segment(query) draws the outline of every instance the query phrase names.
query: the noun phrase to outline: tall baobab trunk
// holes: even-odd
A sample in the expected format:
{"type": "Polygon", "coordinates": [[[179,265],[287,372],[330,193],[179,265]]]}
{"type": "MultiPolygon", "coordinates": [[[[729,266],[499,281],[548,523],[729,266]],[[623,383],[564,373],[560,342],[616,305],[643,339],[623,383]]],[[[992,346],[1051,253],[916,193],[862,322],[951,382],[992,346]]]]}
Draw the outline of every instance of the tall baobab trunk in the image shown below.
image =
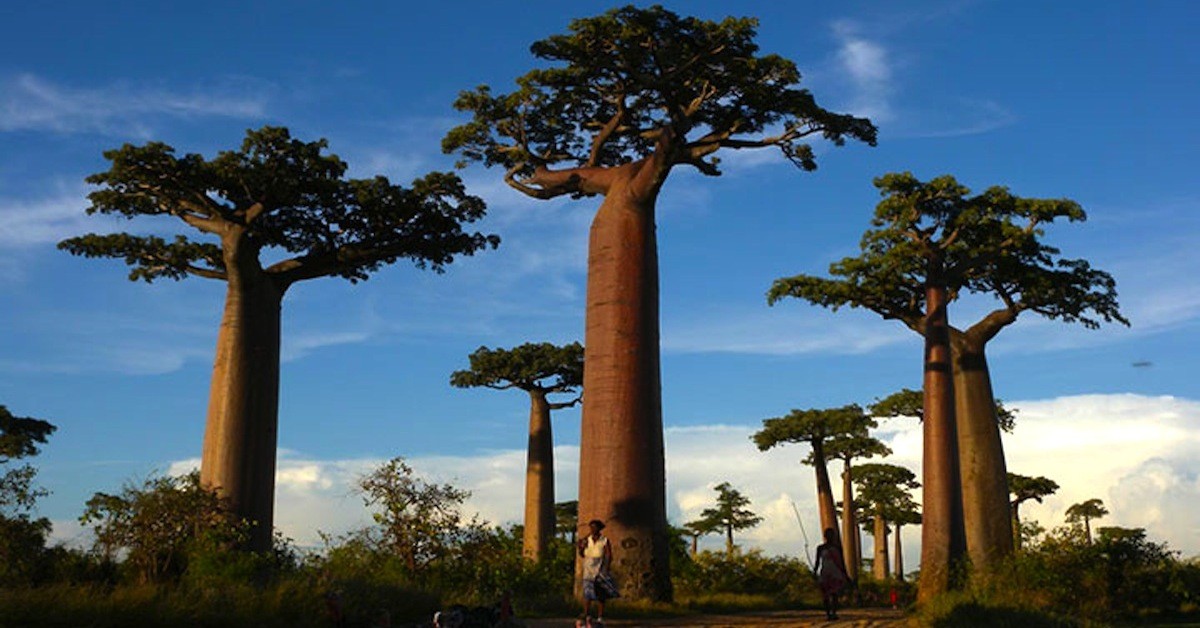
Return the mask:
{"type": "Polygon", "coordinates": [[[895,526],[893,542],[894,564],[894,576],[897,581],[904,582],[904,576],[903,555],[901,541],[901,534],[902,524],[896,522],[895,526]]]}
{"type": "Polygon", "coordinates": [[[526,472],[523,547],[523,557],[532,562],[538,562],[544,557],[555,528],[553,443],[551,421],[551,408],[545,392],[538,390],[530,390],[531,403],[526,472]]]}
{"type": "Polygon", "coordinates": [[[838,525],[834,500],[830,481],[824,454],[823,442],[818,439],[813,441],[812,445],[813,449],[812,456],[816,479],[816,488],[822,536],[826,529],[833,529],[834,541],[840,543],[838,525]]]}
{"type": "Polygon", "coordinates": [[[924,393],[923,450],[923,516],[921,554],[921,573],[917,600],[924,604],[951,587],[952,571],[963,553],[962,509],[955,420],[955,412],[946,288],[935,280],[941,273],[930,272],[930,282],[926,285],[925,350],[923,389],[924,393]]]}
{"type": "Polygon", "coordinates": [[[259,268],[256,248],[244,239],[230,236],[222,244],[227,273],[227,294],[217,342],[201,462],[201,483],[217,490],[233,513],[251,523],[247,547],[255,552],[271,549],[273,529],[273,510],[278,418],[281,301],[284,290],[259,268]]]}
{"type": "Polygon", "coordinates": [[[853,502],[853,493],[851,475],[851,462],[845,459],[842,476],[843,482],[843,523],[842,538],[843,554],[845,558],[847,574],[852,582],[857,582],[861,558],[859,539],[857,532],[857,519],[853,502]]]}
{"type": "Polygon", "coordinates": [[[972,338],[971,334],[955,333],[952,338],[954,365],[953,374],[966,544],[973,571],[986,573],[999,561],[1012,554],[1014,545],[1004,451],[996,415],[996,405],[984,350],[984,343],[972,338]]]}
{"type": "Polygon", "coordinates": [[[672,594],[668,561],[668,542],[659,350],[659,297],[654,203],[662,178],[647,183],[637,176],[648,160],[618,167],[592,224],[589,245],[585,346],[584,389],[581,435],[579,508],[581,520],[604,519],[614,552],[612,569],[626,599],[671,600],[672,594]]]}
{"type": "Polygon", "coordinates": [[[874,520],[874,556],[872,568],[872,574],[874,579],[882,581],[887,579],[888,571],[888,555],[887,540],[888,530],[886,521],[876,513],[874,520]]]}

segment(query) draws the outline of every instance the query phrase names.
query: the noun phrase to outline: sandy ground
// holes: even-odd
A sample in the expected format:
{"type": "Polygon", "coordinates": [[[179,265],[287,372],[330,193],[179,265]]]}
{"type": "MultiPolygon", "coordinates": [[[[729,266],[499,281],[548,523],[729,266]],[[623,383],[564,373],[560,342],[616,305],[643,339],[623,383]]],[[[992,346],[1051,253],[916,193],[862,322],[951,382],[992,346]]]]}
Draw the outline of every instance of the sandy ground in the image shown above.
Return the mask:
{"type": "MultiPolygon", "coordinates": [[[[751,627],[792,628],[816,626],[827,627],[886,628],[899,628],[908,625],[902,612],[888,609],[848,609],[839,612],[839,619],[832,621],[826,620],[823,612],[814,610],[753,613],[702,615],[672,618],[634,619],[606,618],[605,628],[661,627],[715,628],[751,627]]],[[[557,619],[534,619],[522,620],[528,628],[574,628],[575,618],[557,619]]]]}

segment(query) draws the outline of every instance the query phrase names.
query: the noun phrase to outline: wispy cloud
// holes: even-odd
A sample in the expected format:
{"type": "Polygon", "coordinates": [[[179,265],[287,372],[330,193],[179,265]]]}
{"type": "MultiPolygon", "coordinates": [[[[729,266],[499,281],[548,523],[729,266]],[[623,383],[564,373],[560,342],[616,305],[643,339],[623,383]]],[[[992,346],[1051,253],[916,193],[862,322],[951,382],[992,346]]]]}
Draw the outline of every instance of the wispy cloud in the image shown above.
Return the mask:
{"type": "Polygon", "coordinates": [[[690,319],[665,323],[662,343],[664,350],[685,353],[734,353],[768,355],[833,354],[860,354],[912,340],[912,334],[895,323],[886,323],[871,315],[853,311],[840,312],[836,314],[814,308],[768,308],[764,305],[752,308],[729,309],[689,315],[690,319]]]}
{"type": "Polygon", "coordinates": [[[0,131],[48,131],[60,133],[132,133],[143,137],[151,132],[150,121],[158,117],[186,118],[205,117],[252,118],[262,116],[266,108],[268,87],[262,82],[244,79],[216,81],[201,88],[185,91],[126,82],[113,83],[98,87],[78,87],[59,84],[32,74],[21,74],[0,79],[0,131]]]}
{"type": "MultiPolygon", "coordinates": [[[[1200,434],[1200,400],[1115,394],[1011,402],[1018,413],[1017,431],[1004,437],[1009,469],[1019,474],[1048,476],[1060,484],[1060,490],[1040,504],[1030,503],[1022,508],[1023,517],[1047,527],[1062,525],[1067,506],[1096,496],[1103,499],[1111,512],[1100,524],[1145,527],[1155,540],[1164,540],[1187,556],[1200,554],[1200,434]]],[[[712,502],[714,485],[727,480],[751,500],[751,509],[764,517],[763,524],[736,536],[739,543],[777,554],[798,554],[803,544],[791,505],[796,504],[812,538],[817,521],[813,469],[798,463],[806,452],[803,446],[783,447],[760,453],[749,439],[760,425],[719,424],[668,428],[665,434],[667,463],[669,520],[677,524],[693,519],[712,502]]],[[[337,533],[370,524],[370,515],[354,491],[354,480],[384,461],[376,456],[324,461],[281,449],[277,473],[276,526],[303,546],[319,543],[318,531],[337,533]]],[[[518,523],[522,511],[524,451],[506,450],[459,456],[410,457],[407,462],[421,475],[435,482],[449,482],[473,492],[466,509],[493,523],[518,523]]],[[[921,426],[915,419],[891,419],[878,434],[896,452],[887,460],[920,473],[921,426]]],[[[556,446],[556,500],[570,500],[578,493],[578,446],[556,446]]],[[[918,525],[905,535],[905,551],[909,564],[916,565],[920,534],[918,525]]],[[[198,459],[170,463],[170,473],[181,473],[198,466],[198,459]]],[[[54,535],[61,540],[78,534],[79,529],[65,526],[54,535]]],[[[715,547],[719,538],[705,541],[715,547]]]]}
{"type": "Polygon", "coordinates": [[[888,122],[895,118],[890,100],[893,93],[893,73],[888,52],[882,43],[867,37],[858,23],[851,20],[838,20],[832,26],[834,35],[838,42],[837,60],[841,68],[851,80],[854,88],[854,96],[848,107],[853,113],[871,118],[876,123],[888,122]]]}
{"type": "Polygon", "coordinates": [[[116,228],[122,221],[118,218],[99,216],[87,216],[83,210],[87,205],[86,189],[83,185],[71,186],[62,183],[51,185],[54,191],[42,197],[23,199],[0,197],[0,248],[6,249],[21,248],[56,243],[64,238],[92,231],[104,231],[106,227],[116,228]]]}

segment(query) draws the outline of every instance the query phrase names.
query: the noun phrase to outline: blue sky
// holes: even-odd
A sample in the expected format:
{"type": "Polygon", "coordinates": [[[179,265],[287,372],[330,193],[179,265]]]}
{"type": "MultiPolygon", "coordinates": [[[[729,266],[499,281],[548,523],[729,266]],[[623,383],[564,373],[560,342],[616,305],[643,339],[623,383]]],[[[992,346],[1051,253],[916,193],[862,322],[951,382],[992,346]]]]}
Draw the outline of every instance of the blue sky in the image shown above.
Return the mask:
{"type": "MultiPolygon", "coordinates": [[[[804,451],[759,455],[744,439],[761,420],[797,408],[862,403],[920,381],[920,341],[911,332],[862,312],[827,313],[794,301],[767,308],[763,294],[776,277],[823,272],[830,262],[852,253],[878,199],[870,180],[884,172],[910,170],[923,179],[949,172],[977,191],[999,183],[1024,196],[1071,197],[1088,209],[1088,223],[1050,228],[1048,241],[1113,273],[1131,326],[1090,331],[1025,317],[995,340],[990,352],[996,393],[1023,412],[1008,445],[1011,471],[1070,479],[1059,496],[1027,513],[1055,526],[1067,504],[1094,496],[1114,505],[1111,524],[1143,526],[1191,554],[1200,553],[1200,511],[1178,512],[1180,501],[1200,502],[1200,278],[1200,194],[1193,169],[1200,160],[1200,59],[1194,43],[1200,8],[1184,2],[1129,3],[949,2],[894,3],[674,2],[668,8],[701,17],[758,16],[761,48],[794,59],[820,104],[870,117],[880,126],[879,146],[818,147],[819,171],[801,174],[772,152],[725,155],[726,176],[712,180],[678,170],[664,187],[659,210],[665,422],[668,426],[669,511],[677,522],[697,514],[715,484],[730,479],[776,515],[747,539],[772,551],[793,550],[789,499],[811,509],[811,471],[796,464],[804,451]]],[[[119,262],[77,259],[55,250],[57,240],[91,230],[168,230],[168,222],[126,223],[83,215],[86,175],[106,169],[102,150],[156,139],[205,156],[238,144],[246,128],[283,124],[305,140],[325,137],[358,177],[381,173],[401,182],[453,163],[439,151],[440,136],[462,118],[449,106],[457,92],[485,82],[502,91],[534,64],[528,45],[612,4],[555,2],[366,3],[275,2],[7,4],[0,12],[0,401],[18,414],[47,418],[60,427],[37,462],[50,495],[40,508],[69,539],[85,498],[151,472],[183,468],[198,455],[223,286],[205,279],[133,285],[119,262]]],[[[535,202],[505,188],[498,172],[472,166],[462,176],[491,207],[484,225],[504,238],[501,248],[454,264],[440,277],[399,263],[356,287],[332,278],[295,287],[285,302],[281,411],[280,526],[299,540],[365,520],[346,488],[349,478],[375,461],[402,454],[426,471],[473,488],[478,511],[497,521],[516,519],[527,402],[518,394],[451,389],[446,380],[476,347],[582,339],[586,230],[598,200],[535,202]]],[[[573,497],[579,412],[570,409],[556,418],[561,500],[573,497]]],[[[900,461],[915,465],[911,424],[884,425],[900,461]]],[[[990,304],[966,300],[951,313],[952,321],[968,322],[990,304]]]]}

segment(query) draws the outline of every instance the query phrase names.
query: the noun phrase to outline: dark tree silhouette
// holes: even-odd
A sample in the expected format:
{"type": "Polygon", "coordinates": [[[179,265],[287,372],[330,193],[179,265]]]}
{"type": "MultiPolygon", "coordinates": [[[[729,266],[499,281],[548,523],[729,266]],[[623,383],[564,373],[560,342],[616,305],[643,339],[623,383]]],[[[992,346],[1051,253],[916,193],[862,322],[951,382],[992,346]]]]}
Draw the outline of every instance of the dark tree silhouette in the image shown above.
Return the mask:
{"type": "Polygon", "coordinates": [[[1021,525],[1019,514],[1019,508],[1022,503],[1032,500],[1042,503],[1043,498],[1056,492],[1059,488],[1057,482],[1042,476],[1032,477],[1011,473],[1007,474],[1011,504],[1014,544],[1019,550],[1021,541],[1020,531],[1021,525]]]}
{"type": "Polygon", "coordinates": [[[884,175],[874,181],[884,198],[877,206],[871,229],[863,235],[861,255],[831,264],[832,279],[803,275],[776,280],[768,295],[770,303],[791,295],[833,309],[845,306],[865,308],[902,323],[925,338],[924,399],[924,514],[920,600],[925,601],[950,586],[951,566],[966,548],[977,571],[983,572],[1013,549],[1003,450],[984,350],[987,342],[1026,311],[1095,328],[1101,320],[1127,323],[1118,312],[1114,279],[1081,260],[1059,259],[1058,250],[1041,242],[1042,226],[1058,219],[1081,221],[1086,215],[1076,202],[1060,199],[1019,198],[999,186],[975,195],[948,175],[924,183],[908,173],[884,175]],[[965,292],[983,293],[998,299],[1000,306],[963,331],[950,326],[946,306],[965,292]]]}
{"type": "Polygon", "coordinates": [[[156,142],[104,152],[112,167],[86,180],[101,188],[91,193],[87,213],[115,214],[131,219],[142,216],[170,216],[202,235],[201,241],[180,234],[171,239],[127,234],[89,235],[63,240],[58,247],[78,256],[118,258],[131,266],[130,280],[183,279],[192,275],[225,282],[227,291],[215,356],[201,466],[201,483],[217,489],[235,514],[253,523],[249,548],[262,551],[271,545],[278,414],[280,319],[283,294],[296,283],[328,275],[356,282],[367,279],[371,273],[402,258],[439,272],[456,257],[498,244],[497,236],[463,232],[463,224],[482,218],[486,207],[480,199],[466,194],[457,175],[432,172],[405,189],[380,176],[369,179],[345,179],[346,163],[326,151],[326,140],[306,143],[292,138],[286,128],[266,127],[248,133],[239,150],[223,151],[210,160],[194,153],[178,157],[171,146],[156,142]],[[264,265],[263,254],[283,254],[282,260],[264,265]]]}
{"type": "Polygon", "coordinates": [[[715,152],[772,147],[805,171],[817,166],[806,138],[819,138],[840,145],[848,138],[875,143],[876,129],[868,120],[826,111],[799,84],[800,75],[791,60],[758,51],[755,19],[734,17],[715,22],[680,16],[664,8],[625,6],[595,17],[573,20],[568,32],[535,42],[530,50],[547,64],[518,78],[516,91],[496,95],[486,85],[460,95],[454,106],[473,115],[472,120],[450,131],[442,146],[467,160],[504,168],[507,185],[535,199],[603,195],[590,232],[585,345],[588,349],[581,435],[580,509],[583,517],[604,519],[618,551],[613,569],[627,599],[670,599],[659,358],[659,297],[655,207],[662,186],[675,166],[685,166],[714,177],[720,173],[715,152]]]}
{"type": "Polygon", "coordinates": [[[509,350],[481,347],[469,356],[470,369],[453,372],[449,380],[455,387],[485,387],[499,390],[516,389],[526,391],[531,403],[527,449],[523,553],[526,559],[536,563],[544,557],[555,528],[553,440],[550,411],[572,406],[580,401],[579,395],[567,402],[550,402],[547,396],[553,394],[576,394],[582,384],[584,349],[578,342],[559,347],[550,343],[528,343],[509,350]]]}
{"type": "Polygon", "coordinates": [[[30,464],[16,462],[37,455],[41,446],[56,429],[54,425],[42,419],[15,416],[4,406],[0,404],[0,586],[29,586],[44,555],[46,542],[52,528],[51,520],[44,517],[35,518],[30,515],[38,499],[48,494],[46,490],[34,485],[37,469],[30,464]]]}
{"type": "Polygon", "coordinates": [[[733,531],[753,528],[762,522],[762,517],[749,510],[750,500],[744,496],[728,482],[722,482],[713,488],[717,493],[716,503],[714,507],[703,510],[698,520],[688,525],[690,529],[701,531],[724,531],[726,539],[726,553],[731,556],[734,552],[733,531]]]}
{"type": "Polygon", "coordinates": [[[1109,514],[1101,499],[1093,498],[1080,503],[1074,504],[1067,509],[1065,514],[1067,523],[1083,524],[1088,545],[1092,544],[1092,538],[1090,524],[1092,520],[1098,519],[1109,514]]]}

